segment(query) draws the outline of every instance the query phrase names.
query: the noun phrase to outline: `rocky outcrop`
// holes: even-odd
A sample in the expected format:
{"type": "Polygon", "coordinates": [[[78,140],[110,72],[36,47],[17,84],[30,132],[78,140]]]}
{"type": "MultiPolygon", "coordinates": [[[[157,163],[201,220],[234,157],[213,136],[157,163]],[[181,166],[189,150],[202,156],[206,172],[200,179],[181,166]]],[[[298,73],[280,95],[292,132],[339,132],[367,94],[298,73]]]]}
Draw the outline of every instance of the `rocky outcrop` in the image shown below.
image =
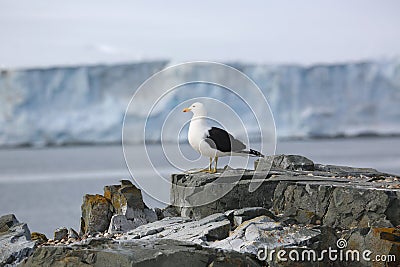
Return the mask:
{"type": "Polygon", "coordinates": [[[8,265],[12,266],[18,263],[28,256],[32,253],[35,246],[35,242],[31,241],[31,235],[29,230],[27,224],[23,223],[19,223],[17,219],[14,214],[5,215],[0,218],[0,266],[8,265]]]}
{"type": "MultiPolygon", "coordinates": [[[[335,248],[337,239],[344,238],[349,245],[349,249],[357,249],[361,251],[368,248],[384,255],[398,255],[400,250],[399,234],[398,229],[400,221],[400,177],[379,172],[374,169],[315,164],[309,159],[295,155],[280,155],[273,157],[267,157],[256,162],[256,171],[225,169],[224,174],[210,174],[206,175],[202,173],[178,174],[172,176],[171,200],[175,204],[177,212],[184,216],[199,219],[214,213],[236,208],[249,209],[253,207],[259,207],[278,215],[278,222],[272,220],[270,215],[253,219],[263,223],[252,223],[247,217],[242,218],[233,212],[224,213],[233,216],[233,225],[239,225],[227,239],[216,242],[210,246],[254,253],[258,247],[273,243],[271,235],[288,237],[295,227],[310,238],[304,241],[317,250],[330,246],[335,248]],[[209,195],[217,194],[223,185],[232,181],[237,181],[235,187],[220,198],[204,205],[190,207],[189,203],[194,203],[200,188],[207,190],[209,195]],[[253,192],[249,192],[250,184],[262,180],[261,185],[253,192]],[[283,229],[285,234],[276,234],[283,229]],[[246,245],[250,243],[254,244],[254,247],[246,245]],[[277,225],[275,229],[270,225],[277,225]]],[[[300,242],[289,244],[282,242],[282,247],[295,247],[305,243],[300,242]]],[[[354,263],[350,266],[372,266],[371,263],[354,263]]],[[[284,266],[282,262],[275,266],[284,266]]]]}
{"type": "Polygon", "coordinates": [[[226,250],[233,250],[244,253],[249,253],[255,256],[262,247],[270,250],[282,247],[306,246],[320,240],[321,236],[321,232],[318,228],[300,226],[296,225],[292,226],[284,226],[284,224],[277,222],[266,216],[260,216],[246,221],[240,225],[230,234],[228,238],[210,244],[212,247],[219,248],[226,250]]]}
{"type": "Polygon", "coordinates": [[[80,238],[78,233],[72,228],[69,228],[68,233],[68,238],[70,238],[78,240],[80,238]]]}
{"type": "Polygon", "coordinates": [[[4,233],[9,231],[12,227],[19,223],[17,219],[14,214],[7,214],[9,215],[4,215],[0,217],[0,233],[4,233]]]}
{"type": "Polygon", "coordinates": [[[236,210],[230,210],[225,212],[225,215],[229,217],[233,223],[233,226],[238,226],[244,222],[255,217],[265,215],[273,219],[276,219],[276,216],[270,211],[262,207],[250,207],[248,208],[244,208],[236,210]]]}
{"type": "Polygon", "coordinates": [[[81,210],[82,208],[81,226],[80,235],[91,235],[107,231],[107,230],[111,233],[119,233],[126,232],[139,226],[147,223],[156,221],[158,218],[156,213],[154,210],[150,209],[144,204],[141,191],[128,180],[122,180],[120,185],[110,185],[104,187],[104,196],[100,195],[85,195],[81,210]]]}
{"type": "MultiPolygon", "coordinates": [[[[368,227],[363,228],[358,228],[343,232],[342,235],[347,241],[347,249],[363,251],[368,250],[372,251],[376,255],[393,255],[397,261],[388,263],[387,266],[399,266],[400,262],[400,230],[395,228],[388,228],[368,227]]],[[[380,266],[378,263],[373,266],[380,266]]]]}
{"type": "Polygon", "coordinates": [[[59,227],[61,228],[56,229],[54,233],[54,240],[59,240],[66,239],[68,236],[68,229],[64,227],[59,227]]]}
{"type": "Polygon", "coordinates": [[[34,254],[25,262],[20,266],[123,266],[190,266],[194,267],[199,266],[260,266],[259,263],[247,255],[238,253],[233,251],[223,251],[210,248],[206,248],[192,243],[174,240],[115,240],[102,238],[104,239],[89,239],[85,242],[68,247],[42,247],[36,250],[34,254]]]}
{"type": "Polygon", "coordinates": [[[36,232],[32,232],[31,235],[31,239],[32,241],[36,241],[37,244],[42,244],[48,242],[48,238],[44,234],[36,232]]]}
{"type": "Polygon", "coordinates": [[[217,180],[220,174],[178,174],[172,175],[171,201],[177,208],[177,212],[184,216],[198,219],[217,212],[223,212],[230,209],[253,207],[261,207],[272,210],[277,214],[282,214],[303,224],[319,222],[323,225],[338,228],[364,227],[368,226],[391,227],[399,225],[400,195],[400,177],[379,172],[373,169],[355,168],[315,164],[310,160],[300,156],[291,155],[287,156],[279,155],[275,161],[268,157],[260,161],[273,162],[270,172],[231,170],[225,171],[223,177],[226,181],[235,180],[238,173],[242,173],[241,177],[231,191],[215,201],[201,206],[188,207],[198,191],[189,189],[203,186],[212,195],[220,190],[222,181],[217,180]],[[250,193],[248,188],[253,181],[254,174],[264,180],[257,190],[250,193]]]}
{"type": "Polygon", "coordinates": [[[85,195],[84,198],[83,203],[81,207],[82,213],[80,231],[81,235],[87,234],[91,234],[101,232],[107,230],[112,216],[112,208],[111,204],[108,199],[101,195],[85,195]]]}
{"type": "Polygon", "coordinates": [[[179,217],[169,217],[159,221],[141,226],[127,233],[127,237],[123,237],[121,238],[138,239],[144,238],[147,239],[172,239],[182,241],[188,241],[203,245],[207,245],[212,241],[224,239],[228,236],[231,229],[231,222],[225,214],[217,213],[196,221],[193,221],[187,218],[179,217]]]}
{"type": "Polygon", "coordinates": [[[96,266],[109,266],[122,263],[128,265],[155,264],[159,265],[168,264],[172,266],[204,265],[209,266],[260,266],[264,264],[256,258],[260,248],[276,249],[285,246],[307,246],[322,240],[321,230],[315,226],[308,226],[288,225],[284,222],[279,222],[277,217],[265,209],[255,208],[232,210],[225,213],[217,213],[198,220],[182,217],[170,217],[140,226],[122,235],[117,235],[112,238],[96,237],[87,239],[70,245],[42,246],[24,263],[27,265],[32,264],[54,266],[62,262],[69,262],[74,265],[85,264],[96,266]],[[152,253],[144,255],[143,249],[149,249],[152,253]],[[203,253],[210,256],[200,262],[203,253]],[[236,226],[239,216],[244,222],[236,226]],[[184,259],[178,257],[189,257],[184,259]]]}
{"type": "Polygon", "coordinates": [[[284,222],[279,222],[276,216],[264,209],[260,208],[249,208],[229,211],[224,214],[220,213],[214,214],[201,219],[193,221],[187,218],[179,217],[169,217],[159,221],[141,226],[118,238],[119,239],[144,239],[149,240],[166,239],[170,239],[182,241],[189,241],[207,247],[211,247],[231,251],[235,251],[252,255],[255,259],[260,248],[274,249],[287,246],[304,246],[321,240],[321,231],[318,226],[310,226],[289,225],[284,222]],[[234,224],[238,222],[237,216],[244,221],[237,225],[234,224]]]}
{"type": "Polygon", "coordinates": [[[293,170],[314,171],[315,167],[314,162],[307,158],[299,155],[274,155],[272,156],[267,156],[261,159],[255,161],[255,169],[258,169],[262,171],[268,171],[270,167],[284,169],[289,170],[293,170]],[[261,168],[257,168],[258,165],[261,168]]]}
{"type": "Polygon", "coordinates": [[[121,185],[112,185],[104,187],[104,197],[108,199],[111,203],[114,209],[115,213],[125,215],[129,218],[131,216],[128,214],[132,212],[128,210],[133,210],[137,209],[142,210],[148,207],[144,203],[140,189],[134,186],[130,181],[126,180],[121,180],[121,185]]]}
{"type": "MultiPolygon", "coordinates": [[[[66,264],[85,266],[143,265],[186,266],[323,266],[397,266],[400,259],[400,177],[368,169],[316,164],[304,157],[293,155],[279,155],[274,157],[267,157],[256,163],[256,171],[225,168],[224,174],[193,173],[172,175],[173,184],[171,194],[173,204],[162,210],[152,211],[143,202],[141,192],[128,181],[121,181],[121,185],[105,186],[104,195],[86,195],[82,207],[83,235],[72,238],[66,227],[58,230],[61,240],[50,240],[42,245],[22,264],[26,266],[38,265],[55,266],[66,264]],[[285,261],[272,252],[282,251],[287,254],[314,256],[328,249],[371,251],[376,255],[391,255],[396,261],[386,263],[373,261],[331,261],[327,256],[321,260],[285,261]],[[219,194],[226,185],[233,189],[215,200],[200,206],[189,206],[199,198],[212,197],[219,194]],[[251,183],[260,183],[259,187],[253,192],[248,191],[251,183]],[[260,255],[272,255],[263,259],[260,255]],[[272,166],[270,171],[263,167],[272,166]]],[[[7,223],[0,224],[0,230],[12,227],[14,218],[10,217],[7,223]]]]}

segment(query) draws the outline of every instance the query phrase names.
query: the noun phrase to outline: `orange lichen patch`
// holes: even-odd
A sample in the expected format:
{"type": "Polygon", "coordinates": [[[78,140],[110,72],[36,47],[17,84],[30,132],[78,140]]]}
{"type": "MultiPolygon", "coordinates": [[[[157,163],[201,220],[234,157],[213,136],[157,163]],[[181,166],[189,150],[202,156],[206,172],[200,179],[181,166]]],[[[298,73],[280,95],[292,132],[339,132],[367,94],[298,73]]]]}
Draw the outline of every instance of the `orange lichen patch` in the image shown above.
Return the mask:
{"type": "Polygon", "coordinates": [[[105,191],[104,193],[104,197],[109,200],[111,201],[111,192],[109,191],[105,191]]]}
{"type": "Polygon", "coordinates": [[[396,244],[400,244],[400,230],[396,228],[372,228],[374,235],[378,236],[381,239],[392,242],[396,244]]]}
{"type": "Polygon", "coordinates": [[[109,200],[103,196],[98,194],[94,195],[88,195],[88,194],[84,196],[83,204],[81,206],[82,215],[81,216],[81,224],[80,231],[82,235],[87,233],[94,232],[100,232],[105,231],[108,227],[112,214],[112,208],[111,204],[109,200]]]}
{"type": "Polygon", "coordinates": [[[105,186],[104,189],[104,197],[111,201],[112,197],[117,193],[118,193],[118,190],[122,187],[119,185],[111,185],[109,186],[105,186]]]}
{"type": "Polygon", "coordinates": [[[41,233],[36,232],[32,232],[31,235],[31,240],[36,241],[40,244],[47,242],[48,240],[46,236],[47,235],[45,235],[41,233]]]}
{"type": "Polygon", "coordinates": [[[90,195],[89,194],[85,195],[85,202],[91,205],[91,206],[95,204],[105,204],[109,203],[107,198],[106,198],[103,196],[98,194],[94,195],[90,195]]]}
{"type": "Polygon", "coordinates": [[[128,206],[134,208],[143,209],[145,207],[140,189],[136,188],[130,181],[126,180],[122,180],[120,185],[112,185],[104,187],[104,197],[111,203],[115,213],[120,213],[124,211],[128,206]]]}

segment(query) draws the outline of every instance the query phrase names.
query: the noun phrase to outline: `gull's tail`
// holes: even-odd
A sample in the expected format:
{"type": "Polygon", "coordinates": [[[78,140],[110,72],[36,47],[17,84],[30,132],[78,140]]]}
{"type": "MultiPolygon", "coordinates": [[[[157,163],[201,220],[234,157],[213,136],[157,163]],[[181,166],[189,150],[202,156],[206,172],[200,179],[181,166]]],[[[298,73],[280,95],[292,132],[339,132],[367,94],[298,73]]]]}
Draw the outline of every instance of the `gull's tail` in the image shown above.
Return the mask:
{"type": "Polygon", "coordinates": [[[250,155],[248,156],[261,157],[266,157],[263,154],[258,151],[251,149],[249,150],[244,150],[236,152],[234,153],[241,156],[250,155]]]}

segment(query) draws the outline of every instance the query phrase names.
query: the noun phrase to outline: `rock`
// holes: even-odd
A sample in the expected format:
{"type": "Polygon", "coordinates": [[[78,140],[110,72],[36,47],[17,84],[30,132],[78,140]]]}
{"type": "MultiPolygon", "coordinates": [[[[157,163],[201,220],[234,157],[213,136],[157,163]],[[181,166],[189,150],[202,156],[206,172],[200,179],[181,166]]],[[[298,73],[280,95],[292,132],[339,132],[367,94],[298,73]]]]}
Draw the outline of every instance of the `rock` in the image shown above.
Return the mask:
{"type": "MultiPolygon", "coordinates": [[[[160,217],[178,217],[182,215],[180,213],[175,206],[170,205],[161,210],[162,215],[160,215],[160,217]]],[[[164,218],[160,218],[162,219],[164,218]]]]}
{"type": "Polygon", "coordinates": [[[155,212],[153,210],[146,208],[142,210],[138,209],[131,209],[129,207],[125,215],[127,219],[131,221],[134,227],[136,227],[147,223],[156,221],[157,220],[157,216],[155,212]]]}
{"type": "Polygon", "coordinates": [[[133,225],[132,221],[128,220],[125,215],[119,214],[112,216],[108,231],[108,233],[114,234],[117,233],[122,233],[127,232],[135,228],[134,223],[133,225]]]}
{"type": "Polygon", "coordinates": [[[222,222],[216,223],[211,227],[210,227],[205,231],[202,232],[205,233],[205,240],[208,241],[212,241],[225,239],[229,234],[231,228],[230,227],[230,221],[226,220],[223,220],[222,222]]]}
{"type": "MultiPolygon", "coordinates": [[[[284,214],[285,220],[292,219],[292,223],[317,224],[336,228],[348,229],[352,227],[364,227],[369,225],[376,227],[392,227],[399,224],[400,196],[399,190],[389,187],[400,183],[398,176],[381,173],[373,169],[357,168],[315,164],[314,171],[275,169],[275,167],[268,172],[259,171],[255,172],[246,171],[239,177],[235,177],[235,172],[231,171],[224,173],[223,179],[230,180],[240,180],[231,190],[216,200],[200,206],[196,206],[198,192],[206,190],[209,196],[218,195],[222,182],[217,182],[218,174],[178,174],[172,175],[172,181],[171,198],[181,216],[188,216],[192,218],[199,219],[214,213],[234,209],[250,207],[260,207],[273,210],[275,214],[284,214]],[[250,193],[249,189],[254,176],[264,180],[256,190],[250,193]]],[[[243,221],[238,216],[236,225],[243,221]]]]}
{"type": "Polygon", "coordinates": [[[389,205],[387,209],[386,210],[385,214],[388,220],[395,226],[396,226],[400,225],[400,190],[392,194],[388,194],[389,198],[389,205]]]}
{"type": "Polygon", "coordinates": [[[331,200],[332,187],[328,186],[322,186],[318,184],[314,185],[298,185],[287,182],[280,182],[277,186],[274,192],[274,198],[273,209],[278,213],[283,213],[284,217],[291,218],[300,223],[307,224],[312,223],[316,223],[317,220],[322,221],[331,200]]]}
{"type": "Polygon", "coordinates": [[[190,222],[182,224],[181,230],[174,229],[173,231],[165,230],[159,234],[165,238],[185,241],[189,241],[194,242],[200,244],[208,244],[205,242],[218,240],[226,238],[229,234],[231,222],[222,214],[214,214],[197,221],[190,222]]]}
{"type": "Polygon", "coordinates": [[[0,217],[0,233],[3,233],[9,231],[9,229],[13,226],[18,223],[18,221],[14,214],[7,214],[9,215],[4,215],[0,217]]]}
{"type": "Polygon", "coordinates": [[[143,238],[150,239],[160,238],[184,241],[190,241],[196,243],[205,245],[209,242],[226,238],[229,234],[231,223],[224,214],[218,213],[219,214],[214,214],[197,221],[190,221],[190,219],[181,217],[168,217],[162,220],[144,225],[140,226],[134,230],[127,232],[131,239],[143,238]]]}
{"type": "Polygon", "coordinates": [[[122,179],[124,180],[120,180],[121,186],[122,187],[129,186],[129,187],[133,186],[132,182],[130,180],[122,179]]]}
{"type": "Polygon", "coordinates": [[[161,219],[165,218],[165,217],[162,210],[159,208],[154,208],[154,211],[157,217],[157,220],[161,220],[161,219]]]}
{"type": "Polygon", "coordinates": [[[272,212],[262,207],[249,207],[240,209],[236,210],[233,210],[225,212],[225,216],[232,217],[233,222],[235,227],[250,219],[261,216],[261,215],[265,215],[273,219],[277,218],[276,217],[272,212]]]}
{"type": "Polygon", "coordinates": [[[227,250],[234,250],[243,253],[248,253],[256,255],[260,248],[274,249],[278,247],[289,246],[294,246],[305,245],[312,242],[310,241],[319,239],[320,235],[320,231],[316,229],[309,229],[305,227],[285,227],[268,217],[263,215],[244,222],[240,225],[230,234],[228,238],[210,244],[211,247],[227,250]]]}
{"type": "Polygon", "coordinates": [[[258,189],[250,194],[248,190],[250,182],[254,175],[258,175],[262,180],[267,175],[263,173],[257,174],[251,171],[245,171],[243,175],[239,172],[239,178],[237,177],[238,173],[234,170],[229,170],[220,181],[217,182],[218,174],[205,174],[201,173],[187,174],[176,174],[172,175],[171,201],[173,205],[179,213],[179,216],[199,219],[210,215],[216,213],[224,212],[228,210],[250,207],[263,207],[267,209],[272,208],[273,197],[273,193],[276,186],[277,182],[271,183],[264,182],[258,189]],[[208,200],[209,196],[222,196],[214,201],[208,200]],[[225,190],[227,186],[231,187],[231,191],[221,192],[221,188],[225,190]],[[199,192],[205,192],[200,200],[198,200],[199,192]],[[239,182],[231,184],[231,180],[240,180],[239,182]],[[199,202],[208,204],[197,205],[199,202]]]}
{"type": "Polygon", "coordinates": [[[120,185],[113,185],[104,187],[104,195],[111,203],[114,214],[120,215],[124,215],[130,222],[125,224],[125,226],[130,225],[134,228],[144,224],[158,220],[158,216],[154,210],[148,208],[143,201],[142,195],[140,190],[136,187],[128,180],[122,180],[120,185]]]}
{"type": "Polygon", "coordinates": [[[68,239],[72,239],[71,238],[76,240],[80,239],[80,237],[78,233],[72,228],[69,228],[68,233],[68,239]]]}
{"type": "Polygon", "coordinates": [[[354,227],[365,227],[369,226],[392,227],[392,225],[385,214],[389,206],[389,197],[387,193],[388,192],[355,187],[334,187],[320,184],[312,185],[280,183],[277,187],[274,194],[274,209],[278,212],[283,213],[285,217],[291,217],[300,223],[309,224],[317,224],[317,223],[336,228],[347,229],[354,227]]]}
{"type": "Polygon", "coordinates": [[[21,266],[65,266],[67,262],[69,266],[192,266],[190,267],[205,266],[261,266],[258,261],[247,255],[234,252],[223,251],[211,248],[205,248],[195,244],[176,240],[114,240],[103,238],[92,239],[84,244],[58,247],[47,246],[38,248],[27,261],[22,263],[21,266]]]}
{"type": "Polygon", "coordinates": [[[64,227],[62,227],[57,229],[56,229],[54,233],[54,240],[59,240],[66,239],[68,235],[68,229],[64,227]]]}
{"type": "Polygon", "coordinates": [[[89,234],[100,232],[103,232],[107,230],[112,216],[112,208],[111,204],[107,198],[100,195],[88,195],[88,194],[84,196],[83,203],[81,207],[82,212],[80,232],[81,231],[80,235],[89,234]]]}
{"type": "Polygon", "coordinates": [[[35,247],[35,242],[31,241],[31,235],[29,230],[27,224],[23,223],[19,223],[15,216],[11,214],[0,217],[0,230],[1,228],[0,237],[0,266],[7,265],[14,265],[22,261],[22,260],[30,255],[35,247]]]}
{"type": "Polygon", "coordinates": [[[345,188],[341,189],[337,188],[332,191],[331,200],[323,219],[324,225],[330,226],[336,228],[346,229],[356,227],[362,228],[371,226],[376,227],[393,227],[390,221],[388,221],[385,213],[389,205],[389,199],[388,194],[384,191],[380,191],[351,188],[345,188]]]}
{"type": "Polygon", "coordinates": [[[151,222],[157,221],[158,219],[158,217],[155,211],[152,209],[145,208],[144,211],[145,216],[148,223],[151,222]]]}
{"type": "Polygon", "coordinates": [[[130,239],[136,239],[140,238],[149,237],[152,235],[158,235],[153,237],[155,238],[161,238],[165,236],[157,234],[168,229],[172,229],[171,232],[173,231],[177,231],[178,229],[182,228],[182,224],[191,221],[189,218],[177,217],[167,217],[163,219],[155,222],[146,224],[138,227],[133,230],[129,231],[128,234],[130,239]]]}
{"type": "MultiPolygon", "coordinates": [[[[394,255],[398,264],[398,259],[400,259],[400,231],[395,228],[372,228],[362,228],[354,229],[343,234],[341,238],[344,238],[347,242],[346,249],[350,250],[354,250],[356,249],[360,251],[370,250],[376,255],[394,255]]],[[[378,266],[371,263],[367,263],[363,266],[378,266]]],[[[393,263],[388,263],[388,267],[392,265],[389,265],[393,263]]]]}
{"type": "Polygon", "coordinates": [[[307,158],[299,155],[271,155],[273,156],[268,156],[259,159],[255,161],[255,170],[259,164],[260,166],[258,170],[266,170],[262,167],[267,166],[267,169],[271,168],[275,168],[289,170],[314,171],[314,162],[307,158]]]}
{"type": "MultiPolygon", "coordinates": [[[[320,251],[329,247],[335,248],[337,239],[344,234],[352,248],[362,251],[371,247],[382,247],[378,251],[383,255],[398,255],[400,235],[394,226],[400,225],[400,176],[378,172],[374,169],[315,164],[302,157],[280,155],[275,157],[260,160],[270,160],[272,166],[271,170],[243,171],[227,168],[223,174],[186,173],[172,175],[171,200],[180,216],[186,216],[198,220],[215,213],[225,212],[225,216],[231,221],[231,234],[226,238],[213,241],[191,241],[206,246],[255,254],[261,245],[272,248],[281,247],[286,250],[293,249],[300,252],[310,248],[320,251]],[[261,184],[254,192],[248,192],[254,178],[261,184]],[[235,185],[230,190],[221,194],[221,189],[232,183],[235,185]],[[206,203],[206,196],[222,196],[206,203]],[[256,220],[264,220],[255,224],[256,220]]],[[[275,259],[268,265],[273,266],[291,266],[275,259]]],[[[176,235],[181,234],[179,229],[176,235]]],[[[329,261],[323,264],[330,265],[329,261]]]]}
{"type": "Polygon", "coordinates": [[[113,185],[104,187],[104,195],[111,203],[115,210],[115,214],[121,214],[126,215],[128,209],[137,209],[142,210],[148,207],[144,204],[142,196],[141,190],[134,186],[130,181],[126,180],[121,180],[124,181],[122,185],[113,185]]]}
{"type": "MultiPolygon", "coordinates": [[[[288,252],[294,250],[299,253],[312,249],[318,253],[330,247],[335,248],[338,237],[347,240],[349,248],[361,251],[373,248],[375,253],[400,257],[400,228],[393,227],[399,224],[400,196],[400,177],[382,173],[371,169],[315,164],[300,156],[281,155],[260,160],[269,160],[273,167],[269,172],[261,170],[254,171],[226,168],[223,175],[202,173],[178,174],[172,176],[171,199],[175,205],[153,211],[144,204],[140,190],[127,180],[121,181],[121,185],[105,186],[104,197],[86,195],[82,207],[82,231],[85,235],[82,241],[78,242],[68,234],[68,241],[64,229],[62,238],[39,248],[24,264],[28,266],[34,265],[81,264],[106,266],[123,265],[174,265],[229,266],[233,265],[256,266],[261,263],[254,260],[261,247],[270,250],[282,249],[288,252]],[[262,182],[255,192],[248,192],[254,178],[262,182]],[[230,186],[232,190],[224,194],[219,194],[225,189],[230,186]],[[101,227],[107,224],[108,232],[104,234],[101,227]],[[223,196],[212,201],[204,202],[215,196],[223,196]]],[[[282,262],[276,257],[260,264],[271,266],[291,266],[292,262],[282,262]]],[[[7,219],[0,219],[0,229],[12,229],[15,218],[11,216],[7,219]]],[[[319,262],[301,262],[295,266],[318,266],[319,262]]],[[[351,262],[346,266],[362,266],[351,262]]],[[[330,262],[324,261],[320,263],[328,266],[330,262]]]]}
{"type": "Polygon", "coordinates": [[[336,176],[348,176],[350,175],[354,177],[356,176],[363,175],[370,177],[390,176],[390,175],[378,172],[376,169],[368,168],[357,168],[345,166],[328,165],[320,164],[314,164],[315,170],[316,171],[318,171],[332,174],[336,176]]]}
{"type": "Polygon", "coordinates": [[[48,240],[45,234],[40,233],[36,232],[32,232],[31,235],[31,239],[32,241],[36,241],[38,244],[42,244],[47,242],[48,240]]]}

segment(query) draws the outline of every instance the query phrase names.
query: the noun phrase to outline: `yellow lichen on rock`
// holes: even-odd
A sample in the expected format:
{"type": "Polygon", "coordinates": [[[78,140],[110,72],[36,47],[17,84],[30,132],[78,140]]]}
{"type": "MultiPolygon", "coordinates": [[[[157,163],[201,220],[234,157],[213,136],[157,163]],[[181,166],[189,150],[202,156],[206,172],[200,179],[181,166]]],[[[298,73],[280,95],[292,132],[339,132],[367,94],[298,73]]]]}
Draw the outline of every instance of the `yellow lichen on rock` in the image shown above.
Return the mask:
{"type": "Polygon", "coordinates": [[[48,241],[47,237],[44,234],[36,232],[32,232],[31,235],[31,240],[33,241],[37,241],[38,244],[42,244],[48,241]]]}

